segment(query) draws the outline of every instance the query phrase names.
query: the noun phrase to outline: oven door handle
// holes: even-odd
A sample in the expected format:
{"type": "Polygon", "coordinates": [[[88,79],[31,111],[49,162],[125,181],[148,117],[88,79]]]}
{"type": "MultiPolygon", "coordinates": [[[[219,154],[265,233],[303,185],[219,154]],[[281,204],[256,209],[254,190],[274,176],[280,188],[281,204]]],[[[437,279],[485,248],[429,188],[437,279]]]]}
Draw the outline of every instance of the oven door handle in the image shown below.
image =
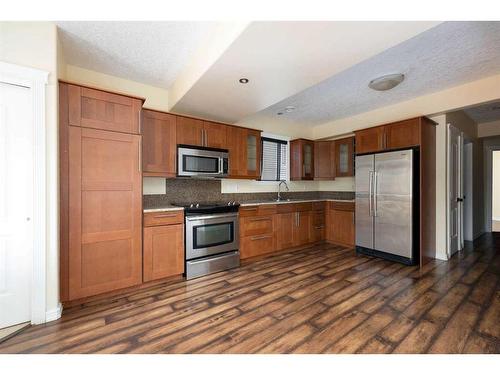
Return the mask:
{"type": "Polygon", "coordinates": [[[186,219],[188,221],[192,221],[205,220],[221,218],[227,218],[231,217],[235,218],[239,215],[237,214],[232,213],[230,214],[213,215],[199,216],[187,216],[186,219]]]}

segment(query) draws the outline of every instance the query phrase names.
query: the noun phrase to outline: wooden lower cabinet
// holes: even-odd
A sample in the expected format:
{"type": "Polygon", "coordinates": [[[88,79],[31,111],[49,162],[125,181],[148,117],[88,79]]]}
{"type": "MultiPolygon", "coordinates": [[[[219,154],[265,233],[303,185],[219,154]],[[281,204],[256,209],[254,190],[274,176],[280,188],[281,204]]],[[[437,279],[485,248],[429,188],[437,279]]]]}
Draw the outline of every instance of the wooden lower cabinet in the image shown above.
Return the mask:
{"type": "Polygon", "coordinates": [[[312,211],[302,211],[300,212],[296,212],[296,223],[293,229],[293,240],[294,246],[302,246],[312,242],[312,240],[310,236],[312,223],[312,211]]]}
{"type": "Polygon", "coordinates": [[[265,254],[270,253],[275,251],[275,238],[274,233],[266,233],[266,234],[251,236],[244,237],[240,239],[240,255],[241,259],[244,259],[265,254]]]}
{"type": "Polygon", "coordinates": [[[150,281],[184,273],[184,229],[183,224],[175,224],[173,225],[167,225],[148,227],[144,227],[143,260],[143,278],[144,282],[150,281]]]}
{"type": "Polygon", "coordinates": [[[327,216],[327,227],[326,234],[328,242],[351,247],[355,245],[355,226],[354,203],[330,202],[330,207],[327,216]]]}
{"type": "Polygon", "coordinates": [[[277,239],[277,250],[283,250],[294,246],[294,242],[293,231],[295,226],[296,220],[296,212],[291,212],[289,213],[282,213],[276,215],[276,223],[277,231],[276,235],[277,239]]]}

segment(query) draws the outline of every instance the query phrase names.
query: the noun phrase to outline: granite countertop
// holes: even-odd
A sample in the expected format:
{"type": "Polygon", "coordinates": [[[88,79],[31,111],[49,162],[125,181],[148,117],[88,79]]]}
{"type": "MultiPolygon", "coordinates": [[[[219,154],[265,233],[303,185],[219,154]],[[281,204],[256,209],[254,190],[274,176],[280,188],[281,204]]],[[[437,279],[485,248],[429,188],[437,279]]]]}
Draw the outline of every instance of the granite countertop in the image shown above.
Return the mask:
{"type": "Polygon", "coordinates": [[[246,206],[261,205],[284,204],[298,203],[317,202],[327,201],[330,202],[355,202],[354,198],[350,200],[338,199],[291,199],[289,200],[284,200],[279,202],[275,201],[271,201],[267,200],[263,201],[251,201],[240,203],[240,206],[244,207],[246,206]]]}
{"type": "Polygon", "coordinates": [[[145,213],[162,212],[169,211],[182,211],[185,209],[182,207],[171,205],[162,205],[161,207],[158,207],[143,209],[144,214],[145,213]]]}
{"type": "MultiPolygon", "coordinates": [[[[287,204],[297,203],[318,202],[324,201],[333,202],[355,202],[354,198],[350,200],[338,199],[291,199],[278,202],[270,200],[264,200],[248,201],[240,203],[241,207],[257,205],[287,204]]],[[[161,212],[170,211],[182,211],[183,207],[166,204],[158,207],[151,208],[147,208],[142,211],[145,213],[161,212]]]]}

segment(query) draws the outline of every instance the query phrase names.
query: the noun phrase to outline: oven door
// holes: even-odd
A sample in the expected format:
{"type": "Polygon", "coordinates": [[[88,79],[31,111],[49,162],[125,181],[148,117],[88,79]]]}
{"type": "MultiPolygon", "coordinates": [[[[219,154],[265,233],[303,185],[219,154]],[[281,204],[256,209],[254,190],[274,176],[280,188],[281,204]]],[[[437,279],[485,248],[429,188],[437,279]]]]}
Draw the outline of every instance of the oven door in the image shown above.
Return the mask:
{"type": "Polygon", "coordinates": [[[178,176],[194,176],[217,177],[221,177],[225,175],[224,170],[224,153],[220,151],[215,151],[192,148],[178,147],[178,176]]]}
{"type": "Polygon", "coordinates": [[[229,213],[227,214],[220,214],[196,216],[186,216],[186,260],[194,259],[210,255],[231,251],[238,250],[239,243],[238,213],[229,213]]]}

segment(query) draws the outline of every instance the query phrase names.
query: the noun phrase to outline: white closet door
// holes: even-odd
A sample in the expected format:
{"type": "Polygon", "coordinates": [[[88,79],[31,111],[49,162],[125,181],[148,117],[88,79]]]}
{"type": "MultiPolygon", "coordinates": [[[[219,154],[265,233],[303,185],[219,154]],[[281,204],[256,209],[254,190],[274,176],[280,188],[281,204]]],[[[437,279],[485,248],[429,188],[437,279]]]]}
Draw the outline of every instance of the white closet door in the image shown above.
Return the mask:
{"type": "Polygon", "coordinates": [[[0,329],[31,320],[31,298],[30,291],[31,287],[33,240],[33,227],[32,223],[33,207],[33,127],[30,89],[0,82],[0,329]]]}

